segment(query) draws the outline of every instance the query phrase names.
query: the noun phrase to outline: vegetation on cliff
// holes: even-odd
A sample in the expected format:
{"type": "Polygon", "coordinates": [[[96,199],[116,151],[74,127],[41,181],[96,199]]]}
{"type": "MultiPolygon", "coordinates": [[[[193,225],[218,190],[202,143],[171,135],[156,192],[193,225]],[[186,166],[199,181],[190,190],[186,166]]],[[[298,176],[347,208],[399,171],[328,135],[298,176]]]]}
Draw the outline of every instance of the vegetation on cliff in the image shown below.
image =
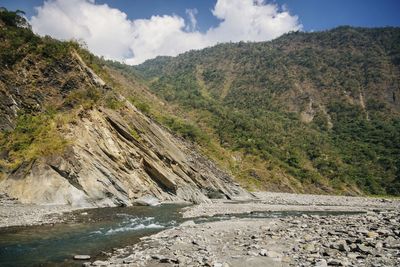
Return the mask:
{"type": "MultiPolygon", "coordinates": [[[[400,194],[400,80],[400,30],[396,28],[369,29],[345,27],[318,33],[290,33],[270,42],[254,43],[230,43],[183,54],[175,58],[160,57],[135,67],[104,60],[93,55],[75,41],[63,42],[33,34],[27,22],[16,12],[0,11],[0,131],[0,169],[10,172],[22,163],[63,151],[69,144],[62,133],[66,126],[87,110],[101,106],[123,112],[123,102],[117,95],[123,95],[141,111],[178,135],[197,144],[202,151],[235,176],[244,185],[251,189],[321,193],[372,194],[400,194]],[[102,88],[92,83],[77,62],[74,53],[78,54],[89,67],[107,83],[102,88]]],[[[141,135],[132,126],[131,135],[139,141],[141,135]]]]}
{"type": "Polygon", "coordinates": [[[185,53],[175,58],[160,57],[138,66],[136,70],[147,80],[151,90],[173,105],[179,105],[204,131],[211,132],[214,139],[231,154],[239,153],[242,157],[237,169],[232,169],[236,175],[267,189],[311,191],[362,192],[373,194],[400,194],[400,104],[399,100],[400,90],[400,30],[396,28],[369,29],[346,27],[340,27],[330,31],[314,33],[290,33],[271,42],[224,44],[202,50],[185,53]]]}
{"type": "Polygon", "coordinates": [[[64,127],[73,120],[77,109],[92,107],[101,97],[98,89],[93,86],[89,87],[83,86],[85,79],[75,65],[71,53],[78,50],[83,57],[93,57],[76,42],[61,42],[48,37],[39,37],[32,32],[28,23],[21,15],[20,11],[15,12],[4,10],[0,12],[0,116],[0,171],[5,172],[13,171],[23,163],[28,163],[41,157],[62,153],[69,143],[62,134],[64,127]]]}

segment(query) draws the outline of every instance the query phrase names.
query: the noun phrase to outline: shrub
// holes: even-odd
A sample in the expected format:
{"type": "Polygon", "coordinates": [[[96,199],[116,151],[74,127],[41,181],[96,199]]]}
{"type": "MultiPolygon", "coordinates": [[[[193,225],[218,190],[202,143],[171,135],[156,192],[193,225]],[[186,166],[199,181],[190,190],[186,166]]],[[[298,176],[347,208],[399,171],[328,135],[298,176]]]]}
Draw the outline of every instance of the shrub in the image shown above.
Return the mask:
{"type": "Polygon", "coordinates": [[[2,142],[0,143],[1,147],[0,151],[6,151],[9,155],[7,163],[3,162],[3,168],[16,168],[21,162],[34,160],[40,157],[47,156],[60,153],[64,150],[68,143],[60,134],[53,116],[46,114],[22,114],[18,116],[15,129],[12,132],[2,133],[2,142]]]}

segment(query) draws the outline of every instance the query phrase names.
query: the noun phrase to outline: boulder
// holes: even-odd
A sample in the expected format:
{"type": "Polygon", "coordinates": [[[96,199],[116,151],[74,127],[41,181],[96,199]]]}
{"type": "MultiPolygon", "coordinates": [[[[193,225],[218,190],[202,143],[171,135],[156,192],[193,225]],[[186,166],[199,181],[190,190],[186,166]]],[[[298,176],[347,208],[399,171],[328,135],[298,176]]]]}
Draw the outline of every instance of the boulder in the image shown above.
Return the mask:
{"type": "Polygon", "coordinates": [[[144,196],[139,198],[133,201],[133,205],[146,206],[157,206],[161,204],[158,198],[155,197],[150,195],[146,195],[144,196]]]}

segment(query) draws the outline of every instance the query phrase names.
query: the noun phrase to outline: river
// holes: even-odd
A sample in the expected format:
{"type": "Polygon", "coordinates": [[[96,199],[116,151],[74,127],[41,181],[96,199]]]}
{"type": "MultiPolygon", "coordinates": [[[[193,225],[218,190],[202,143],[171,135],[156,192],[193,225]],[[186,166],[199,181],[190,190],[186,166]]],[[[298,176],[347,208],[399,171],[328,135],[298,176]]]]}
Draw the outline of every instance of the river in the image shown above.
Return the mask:
{"type": "MultiPolygon", "coordinates": [[[[140,237],[153,234],[167,228],[174,227],[185,221],[180,214],[182,205],[165,204],[155,207],[147,207],[101,208],[75,212],[67,215],[67,221],[63,224],[22,227],[0,228],[0,266],[81,266],[83,261],[74,261],[73,256],[79,254],[89,255],[95,259],[100,259],[105,256],[103,252],[111,252],[113,248],[120,248],[138,242],[140,237]]],[[[292,212],[255,212],[236,215],[233,217],[247,218],[265,218],[291,216],[305,214],[336,215],[344,212],[292,212]]],[[[196,223],[231,219],[230,214],[211,217],[194,219],[196,223]]]]}

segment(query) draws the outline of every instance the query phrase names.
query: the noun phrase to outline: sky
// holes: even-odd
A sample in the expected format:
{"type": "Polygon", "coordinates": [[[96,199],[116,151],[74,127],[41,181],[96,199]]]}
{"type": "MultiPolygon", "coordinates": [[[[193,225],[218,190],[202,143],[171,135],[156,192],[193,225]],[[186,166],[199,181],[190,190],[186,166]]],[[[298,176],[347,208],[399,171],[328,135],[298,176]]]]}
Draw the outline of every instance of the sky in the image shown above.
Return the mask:
{"type": "Polygon", "coordinates": [[[192,0],[32,0],[0,0],[0,5],[10,10],[24,10],[34,32],[40,35],[49,35],[55,38],[65,40],[74,39],[85,43],[90,51],[100,56],[134,65],[160,55],[174,56],[189,50],[202,48],[224,42],[251,41],[268,41],[290,31],[317,31],[330,29],[342,25],[369,27],[400,26],[400,0],[192,0]]]}

